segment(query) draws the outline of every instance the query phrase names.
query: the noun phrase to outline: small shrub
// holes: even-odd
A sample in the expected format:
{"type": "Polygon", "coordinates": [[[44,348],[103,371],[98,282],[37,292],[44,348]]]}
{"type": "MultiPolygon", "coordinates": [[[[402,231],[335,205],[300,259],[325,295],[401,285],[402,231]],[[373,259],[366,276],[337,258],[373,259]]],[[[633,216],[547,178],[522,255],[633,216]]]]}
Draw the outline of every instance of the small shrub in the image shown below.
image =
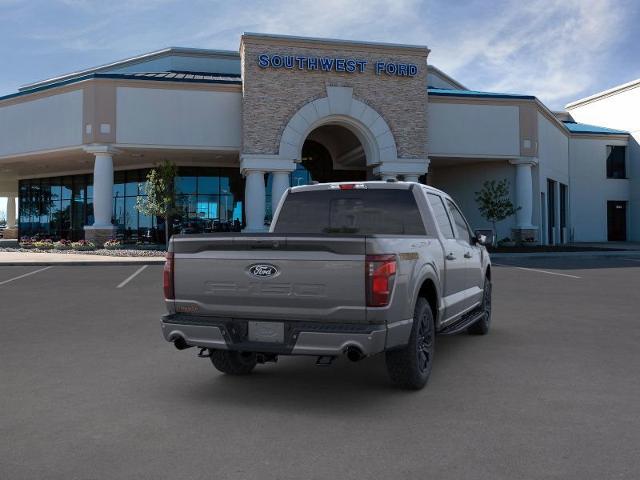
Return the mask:
{"type": "Polygon", "coordinates": [[[93,242],[85,240],[79,240],[79,241],[71,243],[72,249],[80,251],[91,251],[96,249],[96,246],[93,242]]]}
{"type": "Polygon", "coordinates": [[[122,248],[122,242],[116,239],[108,239],[104,244],[104,248],[108,250],[116,250],[122,248]]]}
{"type": "Polygon", "coordinates": [[[72,242],[69,240],[62,239],[53,243],[53,248],[56,250],[70,250],[72,247],[72,242]]]}
{"type": "Polygon", "coordinates": [[[44,239],[46,240],[38,240],[33,242],[33,247],[38,249],[45,250],[49,250],[54,248],[54,244],[52,240],[48,239],[44,239]]]}
{"type": "Polygon", "coordinates": [[[19,246],[22,248],[26,249],[30,249],[34,248],[33,242],[31,238],[29,237],[22,237],[19,242],[19,246]]]}

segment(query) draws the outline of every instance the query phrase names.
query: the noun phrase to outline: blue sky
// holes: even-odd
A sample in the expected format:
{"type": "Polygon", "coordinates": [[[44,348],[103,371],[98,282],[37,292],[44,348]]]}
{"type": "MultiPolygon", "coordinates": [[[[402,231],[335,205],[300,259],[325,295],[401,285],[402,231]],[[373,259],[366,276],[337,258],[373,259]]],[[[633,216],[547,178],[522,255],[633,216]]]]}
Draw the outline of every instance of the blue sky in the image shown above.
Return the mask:
{"type": "MultiPolygon", "coordinates": [[[[248,31],[428,45],[432,50],[429,61],[453,76],[470,89],[535,94],[551,109],[558,109],[570,101],[640,77],[640,2],[632,0],[447,0],[354,0],[240,1],[195,0],[191,1],[155,0],[0,0],[0,95],[14,92],[19,85],[169,46],[180,46],[237,50],[241,32],[248,31]]],[[[0,213],[4,210],[4,199],[0,203],[0,213]]]]}
{"type": "Polygon", "coordinates": [[[629,0],[425,1],[411,0],[369,0],[225,1],[207,0],[183,1],[161,0],[0,0],[0,95],[13,92],[19,85],[169,46],[183,46],[237,50],[242,31],[249,31],[421,44],[431,47],[430,62],[452,75],[469,88],[475,89],[535,94],[552,109],[560,108],[567,102],[609,87],[640,77],[640,2],[629,0]]]}

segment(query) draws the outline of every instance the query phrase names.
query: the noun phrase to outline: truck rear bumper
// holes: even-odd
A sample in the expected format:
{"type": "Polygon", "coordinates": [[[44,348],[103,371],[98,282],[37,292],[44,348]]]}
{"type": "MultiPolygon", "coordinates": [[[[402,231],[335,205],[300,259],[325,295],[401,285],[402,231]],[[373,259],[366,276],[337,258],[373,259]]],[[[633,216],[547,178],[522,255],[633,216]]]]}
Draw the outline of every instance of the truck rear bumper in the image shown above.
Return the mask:
{"type": "Polygon", "coordinates": [[[212,349],[246,351],[280,354],[323,356],[335,356],[343,354],[350,347],[358,348],[364,355],[372,355],[402,343],[406,344],[411,327],[411,321],[397,322],[397,327],[388,329],[386,325],[358,324],[343,324],[308,322],[284,322],[284,341],[276,343],[272,342],[257,342],[248,340],[247,329],[248,320],[191,316],[182,314],[167,314],[162,317],[161,325],[164,338],[171,343],[181,339],[188,345],[212,349]],[[389,345],[388,338],[396,345],[389,345]]]}

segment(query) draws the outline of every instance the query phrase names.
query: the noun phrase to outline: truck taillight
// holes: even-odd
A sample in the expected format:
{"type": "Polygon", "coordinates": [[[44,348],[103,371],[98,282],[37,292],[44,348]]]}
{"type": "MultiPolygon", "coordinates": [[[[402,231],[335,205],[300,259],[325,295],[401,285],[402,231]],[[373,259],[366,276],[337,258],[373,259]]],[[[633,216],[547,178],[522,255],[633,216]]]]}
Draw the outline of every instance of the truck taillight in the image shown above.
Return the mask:
{"type": "Polygon", "coordinates": [[[366,255],[365,269],[367,292],[367,306],[372,307],[379,307],[388,306],[393,289],[396,272],[397,264],[395,255],[366,255]]]}
{"type": "Polygon", "coordinates": [[[175,300],[174,281],[174,252],[167,252],[163,272],[163,285],[164,295],[165,299],[170,300],[175,300]]]}

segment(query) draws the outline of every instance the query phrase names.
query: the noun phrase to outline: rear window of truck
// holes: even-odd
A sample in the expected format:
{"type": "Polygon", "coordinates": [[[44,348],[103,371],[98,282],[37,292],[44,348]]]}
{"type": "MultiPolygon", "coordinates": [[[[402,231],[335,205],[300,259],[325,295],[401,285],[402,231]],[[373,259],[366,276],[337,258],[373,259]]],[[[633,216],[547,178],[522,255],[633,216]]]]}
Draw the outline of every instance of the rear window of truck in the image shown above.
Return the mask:
{"type": "Polygon", "coordinates": [[[414,197],[410,190],[390,189],[322,190],[291,193],[287,196],[276,222],[273,232],[284,234],[296,233],[309,234],[350,234],[367,235],[380,234],[403,235],[426,235],[425,229],[414,197]]]}

